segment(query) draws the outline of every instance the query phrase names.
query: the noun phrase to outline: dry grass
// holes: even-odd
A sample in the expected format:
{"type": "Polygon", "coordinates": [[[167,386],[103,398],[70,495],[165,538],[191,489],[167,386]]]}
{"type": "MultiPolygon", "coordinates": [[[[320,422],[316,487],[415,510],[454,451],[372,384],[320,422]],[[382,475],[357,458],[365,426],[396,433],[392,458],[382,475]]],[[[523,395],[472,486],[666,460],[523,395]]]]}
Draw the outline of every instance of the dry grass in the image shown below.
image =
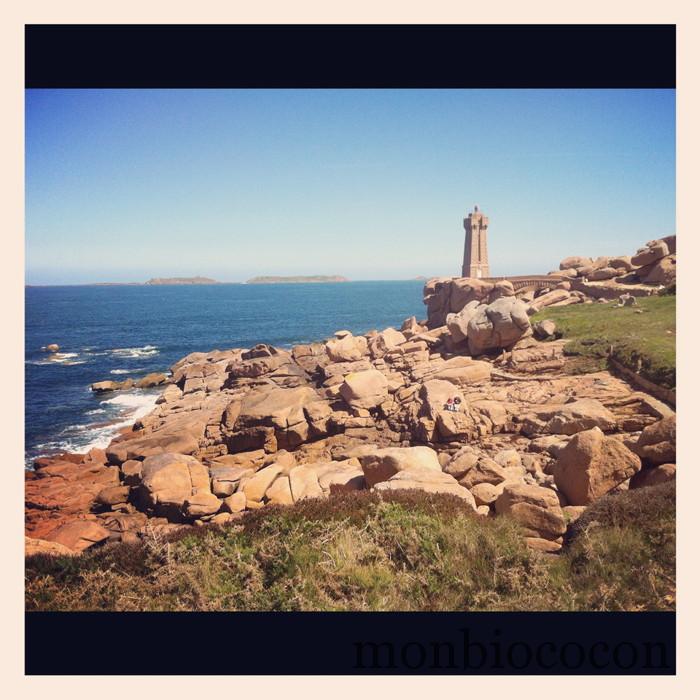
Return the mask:
{"type": "Polygon", "coordinates": [[[251,513],[241,524],[195,529],[163,541],[153,537],[138,545],[115,545],[77,558],[30,557],[26,563],[26,606],[28,610],[541,610],[673,609],[675,597],[675,490],[666,485],[601,500],[572,530],[564,553],[556,557],[541,555],[524,547],[518,525],[507,518],[483,519],[468,511],[457,497],[398,492],[389,498],[366,492],[338,496],[326,501],[303,501],[291,507],[271,507],[251,513]]]}

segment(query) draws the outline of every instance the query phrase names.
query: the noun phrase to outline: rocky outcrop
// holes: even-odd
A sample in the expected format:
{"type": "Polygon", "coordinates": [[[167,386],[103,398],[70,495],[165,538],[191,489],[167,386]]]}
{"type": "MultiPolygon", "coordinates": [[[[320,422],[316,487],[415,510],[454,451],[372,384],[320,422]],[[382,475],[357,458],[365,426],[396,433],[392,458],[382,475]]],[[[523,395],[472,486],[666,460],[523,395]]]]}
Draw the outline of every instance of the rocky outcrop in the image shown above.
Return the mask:
{"type": "Polygon", "coordinates": [[[544,434],[551,434],[572,435],[596,427],[605,432],[614,430],[618,425],[612,412],[595,399],[587,398],[561,405],[553,406],[543,406],[519,418],[522,432],[527,435],[544,434]]]}
{"type": "Polygon", "coordinates": [[[110,532],[95,521],[84,519],[76,519],[62,525],[48,535],[47,539],[52,542],[73,552],[81,552],[90,547],[104,542],[108,540],[110,536],[110,532]]]}
{"type": "Polygon", "coordinates": [[[614,488],[627,480],[640,470],[641,464],[639,457],[632,452],[620,441],[612,437],[606,437],[600,429],[596,427],[576,434],[560,452],[553,470],[555,482],[558,488],[564,495],[569,505],[586,505],[609,492],[614,488]]]}
{"type": "Polygon", "coordinates": [[[491,375],[492,367],[490,363],[459,356],[442,361],[431,362],[426,366],[414,369],[412,375],[421,381],[430,380],[441,380],[448,381],[459,387],[467,387],[488,380],[491,375]]]}
{"type": "Polygon", "coordinates": [[[405,343],[407,339],[403,333],[392,328],[388,328],[368,339],[368,345],[370,353],[373,359],[378,359],[384,357],[389,352],[397,348],[405,343]]]}
{"type": "Polygon", "coordinates": [[[305,408],[321,400],[318,394],[310,387],[282,388],[275,388],[269,389],[258,389],[247,394],[240,403],[229,404],[225,421],[231,421],[233,414],[237,414],[231,428],[231,435],[227,439],[227,444],[232,451],[237,451],[262,448],[268,452],[297,447],[309,438],[309,424],[305,408]]]}
{"type": "Polygon", "coordinates": [[[550,552],[558,551],[561,547],[562,537],[566,530],[566,522],[556,493],[551,489],[533,485],[515,484],[505,486],[502,492],[495,501],[495,511],[500,515],[508,515],[515,519],[521,526],[529,544],[534,548],[550,552]]]}
{"type": "Polygon", "coordinates": [[[460,312],[468,303],[475,301],[482,303],[488,303],[490,295],[494,288],[494,284],[489,282],[472,278],[435,278],[428,281],[424,287],[424,302],[427,307],[428,318],[427,322],[428,328],[433,329],[445,325],[448,314],[460,312]]]}
{"type": "Polygon", "coordinates": [[[633,451],[646,462],[652,465],[660,465],[664,463],[674,463],[676,458],[676,416],[672,415],[644,428],[638,440],[632,447],[633,451]]]}
{"type": "Polygon", "coordinates": [[[579,256],[571,256],[562,260],[559,266],[559,270],[566,271],[573,270],[575,271],[584,268],[593,267],[593,261],[591,258],[579,256]]]}
{"type": "Polygon", "coordinates": [[[421,446],[406,448],[397,448],[375,449],[370,453],[359,458],[367,485],[371,487],[390,478],[403,471],[422,472],[428,471],[442,473],[442,469],[435,451],[430,448],[421,446]]]}
{"type": "Polygon", "coordinates": [[[41,555],[56,556],[73,556],[78,552],[58,542],[54,542],[46,540],[31,538],[25,536],[25,556],[41,555]]]}
{"type": "Polygon", "coordinates": [[[164,384],[168,381],[168,377],[165,373],[155,372],[154,373],[150,373],[135,381],[134,387],[143,389],[152,388],[164,384]]]}
{"type": "Polygon", "coordinates": [[[197,419],[191,426],[183,421],[179,421],[179,431],[169,431],[131,439],[113,442],[106,450],[106,456],[110,464],[118,465],[129,460],[141,460],[154,455],[171,452],[189,454],[196,452],[199,446],[197,434],[201,425],[197,419]]]}
{"type": "Polygon", "coordinates": [[[511,517],[519,523],[529,545],[550,553],[560,548],[564,516],[561,507],[579,509],[611,490],[645,486],[675,477],[675,416],[671,410],[607,372],[576,376],[562,374],[564,340],[553,339],[556,329],[547,320],[538,324],[533,338],[529,318],[531,310],[589,300],[575,285],[583,284],[597,290],[621,287],[616,280],[582,282],[581,271],[611,269],[638,272],[629,259],[565,260],[572,276],[555,275],[524,293],[508,280],[437,279],[427,282],[428,323],[409,317],[401,326],[357,335],[343,329],[325,341],[280,348],[267,345],[192,353],[175,363],[168,373],[155,373],[136,381],[138,387],[158,390],[155,410],[121,433],[105,450],[40,459],[26,480],[27,551],[67,554],[117,541],[126,542],[179,528],[235,520],[247,511],[370,488],[380,494],[403,490],[453,494],[480,516],[511,517]]]}
{"type": "Polygon", "coordinates": [[[659,286],[668,286],[676,281],[676,235],[649,242],[634,255],[602,256],[594,258],[573,255],[561,261],[558,271],[549,273],[552,283],[544,283],[544,275],[536,275],[531,283],[528,278],[514,277],[509,279],[435,278],[428,280],[424,288],[424,300],[428,313],[427,325],[431,330],[446,326],[452,341],[457,344],[466,342],[469,324],[476,314],[478,308],[505,297],[516,297],[528,304],[529,314],[550,306],[562,306],[600,299],[616,299],[622,294],[641,296],[657,293],[659,286]]]}
{"type": "Polygon", "coordinates": [[[347,374],[338,391],[352,409],[368,409],[377,407],[388,398],[388,381],[386,376],[376,369],[370,369],[365,371],[347,374]]]}
{"type": "Polygon", "coordinates": [[[195,496],[212,495],[210,489],[210,476],[208,470],[196,459],[187,455],[172,453],[147,457],[143,462],[139,487],[139,498],[144,509],[150,510],[157,515],[162,515],[176,521],[189,515],[187,505],[195,496]]]}
{"type": "Polygon", "coordinates": [[[25,492],[25,508],[26,534],[35,539],[47,539],[50,532],[60,526],[86,513],[90,513],[97,494],[106,487],[119,485],[120,480],[119,471],[116,467],[107,466],[104,453],[95,452],[78,458],[86,461],[76,463],[59,454],[52,460],[38,461],[34,471],[26,473],[25,492]]]}
{"type": "Polygon", "coordinates": [[[631,259],[632,266],[643,267],[655,263],[670,253],[668,246],[665,241],[657,240],[647,243],[644,247],[639,249],[635,255],[631,259]]]}
{"type": "MultiPolygon", "coordinates": [[[[467,488],[472,489],[478,485],[486,483],[496,486],[505,482],[508,478],[508,474],[505,469],[494,460],[485,456],[481,456],[463,472],[458,476],[460,484],[467,488]]],[[[445,470],[454,472],[461,471],[471,460],[463,456],[451,461],[445,470]]]]}
{"type": "Polygon", "coordinates": [[[153,388],[164,384],[169,381],[169,377],[165,373],[155,372],[136,380],[129,378],[122,381],[116,381],[110,380],[95,382],[90,385],[90,389],[94,392],[99,393],[103,393],[126,390],[134,388],[145,389],[153,388]]]}
{"type": "Polygon", "coordinates": [[[368,353],[368,345],[367,340],[364,336],[354,337],[351,333],[341,338],[332,340],[326,342],[326,352],[331,361],[336,362],[350,362],[359,360],[368,353]]]}
{"type": "Polygon", "coordinates": [[[573,295],[566,289],[558,288],[535,297],[529,304],[529,312],[534,313],[550,306],[564,305],[567,302],[572,301],[579,304],[579,299],[573,295]]]}
{"type": "Polygon", "coordinates": [[[113,391],[129,389],[134,386],[134,381],[131,379],[127,379],[120,382],[109,380],[96,382],[90,385],[91,391],[98,393],[114,392],[113,391]]]}
{"type": "MultiPolygon", "coordinates": [[[[70,546],[80,548],[147,535],[149,528],[166,528],[206,522],[223,522],[269,504],[290,504],[302,498],[324,498],[341,491],[372,488],[380,492],[407,489],[451,493],[482,514],[497,514],[496,503],[507,486],[539,486],[565,500],[564,490],[555,484],[553,466],[571,438],[593,423],[614,434],[624,425],[650,426],[674,415],[651,399],[604,373],[543,381],[491,379],[493,363],[431,352],[426,342],[410,339],[373,360],[369,353],[356,362],[331,362],[323,347],[299,346],[289,354],[268,348],[192,355],[173,369],[185,383],[209,366],[230,366],[220,390],[209,390],[205,384],[185,394],[174,384],[166,385],[154,412],[139,421],[138,428],[116,440],[106,451],[95,451],[90,455],[40,460],[27,482],[28,536],[51,542],[52,532],[75,519],[88,519],[108,531],[107,538],[75,539],[70,546]],[[339,388],[364,372],[381,377],[382,401],[368,409],[353,403],[359,390],[346,400],[339,388]],[[509,441],[522,441],[521,449],[494,449],[501,434],[509,441]],[[318,362],[310,376],[295,359],[318,362]],[[573,392],[578,400],[561,403],[561,396],[573,392]],[[303,383],[289,388],[290,376],[303,383]],[[529,431],[521,419],[524,415],[531,422],[529,431]],[[254,371],[239,371],[243,363],[254,371]]],[[[553,540],[528,535],[530,545],[554,549],[553,540]]],[[[641,447],[667,442],[648,431],[641,447]]]]}
{"type": "Polygon", "coordinates": [[[676,281],[676,256],[671,254],[654,263],[646,273],[641,276],[642,281],[647,284],[655,284],[667,286],[676,281]]]}
{"type": "Polygon", "coordinates": [[[643,468],[630,479],[629,489],[641,488],[658,485],[666,482],[675,480],[676,474],[676,464],[663,464],[649,468],[643,468]]]}
{"type": "Polygon", "coordinates": [[[543,320],[536,323],[532,326],[534,336],[539,340],[543,340],[554,337],[557,329],[555,321],[549,320],[543,320]]]}
{"type": "Polygon", "coordinates": [[[517,341],[531,333],[530,323],[527,308],[524,302],[514,297],[508,297],[504,296],[487,305],[481,305],[475,309],[474,315],[470,318],[467,329],[467,341],[471,355],[479,355],[489,351],[512,348],[517,341]]]}
{"type": "Polygon", "coordinates": [[[442,493],[456,496],[476,511],[476,505],[473,495],[448,474],[422,469],[409,469],[397,473],[386,480],[375,485],[374,490],[380,492],[398,490],[418,490],[430,493],[442,493]]]}

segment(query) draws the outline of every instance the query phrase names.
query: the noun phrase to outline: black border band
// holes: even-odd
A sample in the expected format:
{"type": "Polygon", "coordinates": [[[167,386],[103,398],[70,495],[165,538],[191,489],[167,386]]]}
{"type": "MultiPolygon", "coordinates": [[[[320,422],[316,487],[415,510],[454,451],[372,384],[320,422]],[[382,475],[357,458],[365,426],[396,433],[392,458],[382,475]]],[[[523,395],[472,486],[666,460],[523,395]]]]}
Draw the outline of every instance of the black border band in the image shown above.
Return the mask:
{"type": "Polygon", "coordinates": [[[26,25],[26,88],[562,88],[675,88],[675,25],[26,25]]]}
{"type": "Polygon", "coordinates": [[[283,613],[30,613],[26,614],[26,673],[31,674],[253,674],[257,675],[414,674],[535,674],[666,675],[675,673],[675,613],[283,613]]]}

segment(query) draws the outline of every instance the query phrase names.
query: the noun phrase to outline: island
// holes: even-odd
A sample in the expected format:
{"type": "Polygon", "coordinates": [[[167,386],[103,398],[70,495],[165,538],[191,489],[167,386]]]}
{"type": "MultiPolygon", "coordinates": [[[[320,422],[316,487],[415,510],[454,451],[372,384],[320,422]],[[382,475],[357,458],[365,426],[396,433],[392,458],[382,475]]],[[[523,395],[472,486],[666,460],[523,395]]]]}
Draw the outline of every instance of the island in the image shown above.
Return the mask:
{"type": "Polygon", "coordinates": [[[292,283],[331,283],[348,282],[349,280],[342,276],[335,275],[331,276],[317,275],[313,276],[258,276],[247,280],[246,284],[269,284],[292,283]]]}
{"type": "Polygon", "coordinates": [[[144,283],[147,285],[199,285],[220,284],[222,283],[210,278],[198,276],[194,277],[185,277],[163,278],[153,278],[144,283]]]}

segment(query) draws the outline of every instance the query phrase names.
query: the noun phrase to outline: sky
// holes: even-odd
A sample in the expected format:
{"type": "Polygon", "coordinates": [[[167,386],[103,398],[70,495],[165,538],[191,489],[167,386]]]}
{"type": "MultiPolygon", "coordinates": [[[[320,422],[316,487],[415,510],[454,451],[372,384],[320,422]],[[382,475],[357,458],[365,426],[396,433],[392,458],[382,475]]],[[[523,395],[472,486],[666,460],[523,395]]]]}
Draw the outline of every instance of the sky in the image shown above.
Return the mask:
{"type": "Polygon", "coordinates": [[[142,282],[152,277],[204,275],[225,282],[240,282],[257,275],[343,275],[353,280],[394,279],[460,274],[464,240],[463,219],[476,203],[490,219],[488,240],[491,275],[546,274],[568,255],[630,255],[650,239],[675,233],[675,90],[27,90],[25,95],[26,183],[26,283],[31,284],[67,284],[105,281],[142,282]]]}

